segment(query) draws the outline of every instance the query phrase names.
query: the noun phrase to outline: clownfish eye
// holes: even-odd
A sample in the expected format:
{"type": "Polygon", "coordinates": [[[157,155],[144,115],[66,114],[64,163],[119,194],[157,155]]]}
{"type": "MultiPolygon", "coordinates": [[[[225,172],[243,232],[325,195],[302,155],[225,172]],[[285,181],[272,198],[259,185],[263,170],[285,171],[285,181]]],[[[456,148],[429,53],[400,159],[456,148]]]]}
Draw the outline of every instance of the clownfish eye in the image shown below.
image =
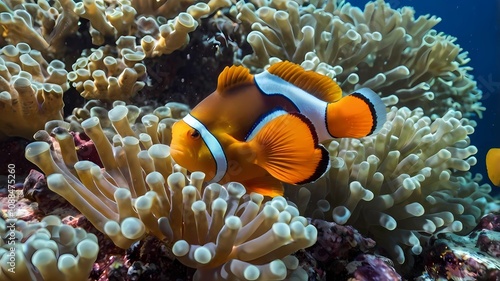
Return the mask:
{"type": "Polygon", "coordinates": [[[193,130],[192,132],[191,130],[190,137],[193,139],[198,139],[201,135],[199,131],[197,130],[193,130]]]}

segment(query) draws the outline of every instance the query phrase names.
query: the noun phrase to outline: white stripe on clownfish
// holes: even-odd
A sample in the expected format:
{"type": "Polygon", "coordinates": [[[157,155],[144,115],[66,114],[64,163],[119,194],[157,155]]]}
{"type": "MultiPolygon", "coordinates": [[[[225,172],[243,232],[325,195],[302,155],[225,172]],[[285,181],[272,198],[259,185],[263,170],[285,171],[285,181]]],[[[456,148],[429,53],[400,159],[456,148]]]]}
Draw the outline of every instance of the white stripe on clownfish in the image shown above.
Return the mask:
{"type": "Polygon", "coordinates": [[[274,95],[279,95],[287,99],[296,107],[298,111],[309,119],[314,126],[320,142],[325,140],[332,139],[332,137],[328,131],[326,123],[326,111],[328,103],[319,99],[298,87],[287,81],[282,79],[281,78],[266,71],[262,72],[262,73],[254,75],[254,81],[259,90],[265,95],[271,96],[274,95]]]}
{"type": "Polygon", "coordinates": [[[187,114],[183,119],[187,124],[200,133],[202,139],[215,160],[216,166],[216,175],[211,179],[207,182],[215,183],[221,181],[227,172],[228,168],[228,164],[226,156],[224,152],[223,148],[215,136],[206,128],[204,124],[190,114],[187,114]]]}
{"type": "MultiPolygon", "coordinates": [[[[278,95],[287,99],[297,108],[298,112],[307,117],[313,124],[319,140],[321,142],[337,137],[332,135],[328,132],[328,121],[327,110],[329,103],[319,99],[306,91],[283,79],[267,71],[254,75],[254,82],[262,94],[269,96],[278,95]]],[[[365,100],[375,112],[385,112],[385,106],[376,93],[367,88],[362,88],[355,91],[352,95],[365,100]]],[[[381,114],[375,114],[376,119],[372,134],[378,132],[382,127],[385,122],[385,115],[381,114]]]]}

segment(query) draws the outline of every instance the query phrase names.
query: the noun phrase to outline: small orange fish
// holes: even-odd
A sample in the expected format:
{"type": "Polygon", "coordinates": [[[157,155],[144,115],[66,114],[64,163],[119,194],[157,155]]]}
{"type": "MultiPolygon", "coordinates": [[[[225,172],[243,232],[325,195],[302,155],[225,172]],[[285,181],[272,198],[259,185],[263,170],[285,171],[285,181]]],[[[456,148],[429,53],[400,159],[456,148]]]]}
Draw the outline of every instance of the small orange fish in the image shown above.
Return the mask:
{"type": "Polygon", "coordinates": [[[283,194],[282,182],[293,184],[302,184],[315,181],[327,171],[330,162],[328,151],[319,143],[334,138],[350,137],[355,138],[363,137],[376,132],[381,128],[386,118],[385,106],[379,96],[371,90],[365,88],[343,98],[341,88],[328,77],[303,68],[291,62],[281,62],[273,65],[266,71],[256,75],[251,75],[248,69],[241,66],[226,67],[219,76],[217,90],[199,103],[184,119],[175,123],[172,130],[171,155],[175,162],[190,171],[203,171],[210,182],[226,183],[230,181],[237,181],[245,185],[248,192],[254,191],[265,195],[274,196],[283,194]]]}
{"type": "Polygon", "coordinates": [[[496,186],[500,186],[500,148],[493,148],[488,151],[488,152],[486,156],[486,167],[488,176],[491,182],[496,186]]]}

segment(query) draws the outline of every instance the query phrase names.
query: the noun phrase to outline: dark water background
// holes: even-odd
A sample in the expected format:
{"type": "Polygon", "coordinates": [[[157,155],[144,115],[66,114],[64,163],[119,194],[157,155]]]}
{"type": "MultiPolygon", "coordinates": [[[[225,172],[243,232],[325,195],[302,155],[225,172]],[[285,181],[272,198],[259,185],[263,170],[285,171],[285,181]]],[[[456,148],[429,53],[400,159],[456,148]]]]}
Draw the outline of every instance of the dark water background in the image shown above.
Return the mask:
{"type": "MultiPolygon", "coordinates": [[[[415,17],[428,14],[440,17],[442,21],[434,27],[437,31],[441,31],[458,38],[456,42],[464,51],[468,51],[471,59],[468,65],[474,68],[472,72],[479,88],[483,91],[482,104],[487,108],[482,119],[475,118],[478,123],[475,133],[471,137],[471,141],[478,149],[476,156],[478,163],[470,169],[474,173],[481,173],[485,176],[484,181],[490,183],[486,175],[485,156],[488,150],[493,147],[500,147],[500,16],[500,0],[471,1],[461,0],[423,0],[386,0],[393,8],[400,8],[404,6],[411,6],[416,10],[415,17]]],[[[354,6],[363,8],[367,1],[353,0],[349,2],[354,6]]],[[[492,187],[495,193],[500,195],[500,187],[492,187]]]]}

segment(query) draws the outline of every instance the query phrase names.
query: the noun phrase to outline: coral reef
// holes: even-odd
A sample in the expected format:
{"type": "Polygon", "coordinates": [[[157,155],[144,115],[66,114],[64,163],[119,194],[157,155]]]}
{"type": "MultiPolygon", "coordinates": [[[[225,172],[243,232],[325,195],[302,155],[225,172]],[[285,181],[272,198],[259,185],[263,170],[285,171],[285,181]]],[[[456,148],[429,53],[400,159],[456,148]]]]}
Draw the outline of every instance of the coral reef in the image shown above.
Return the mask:
{"type": "Polygon", "coordinates": [[[0,50],[0,114],[4,117],[0,118],[0,139],[10,136],[17,136],[31,139],[35,132],[43,128],[46,122],[52,120],[62,120],[63,94],[69,87],[66,77],[65,65],[61,61],[52,60],[49,64],[44,58],[39,51],[33,50],[27,43],[20,43],[16,45],[5,45],[0,50]]]}
{"type": "Polygon", "coordinates": [[[118,40],[131,35],[140,39],[141,48],[147,56],[157,56],[170,53],[185,46],[189,41],[189,33],[195,30],[198,26],[198,21],[202,18],[214,13],[220,8],[229,6],[231,2],[227,0],[212,0],[207,3],[194,1],[135,1],[121,0],[109,5],[101,0],[86,0],[75,4],[74,11],[77,15],[88,20],[90,24],[89,32],[95,45],[104,45],[107,38],[114,38],[118,40]]]}
{"type": "MultiPolygon", "coordinates": [[[[141,17],[138,21],[148,26],[148,30],[141,29],[142,32],[147,33],[140,41],[140,46],[136,45],[137,37],[127,35],[131,32],[120,32],[121,29],[131,30],[131,27],[115,29],[117,23],[113,24],[116,17],[121,25],[130,26],[134,21],[135,10],[130,6],[125,6],[130,9],[119,8],[123,11],[128,11],[127,16],[122,12],[113,12],[108,14],[109,24],[104,16],[104,8],[96,2],[90,1],[85,1],[77,4],[76,9],[81,16],[86,18],[90,21],[94,44],[103,44],[104,36],[120,34],[116,42],[116,48],[107,45],[95,50],[87,57],[81,57],[72,65],[73,71],[68,74],[68,78],[76,89],[86,99],[97,99],[105,101],[123,100],[128,101],[140,90],[144,87],[146,78],[146,68],[143,62],[144,57],[159,56],[165,54],[169,54],[178,49],[185,47],[189,41],[189,33],[195,30],[198,25],[199,18],[213,12],[208,4],[200,3],[189,8],[187,13],[183,12],[173,19],[159,26],[154,19],[141,17]]],[[[119,5],[124,5],[127,1],[122,1],[119,5]]]]}
{"type": "Polygon", "coordinates": [[[105,45],[111,39],[118,40],[123,36],[137,36],[146,51],[147,55],[154,53],[154,55],[168,54],[185,46],[189,39],[188,33],[196,29],[201,18],[213,13],[222,8],[232,4],[227,0],[212,0],[207,3],[194,1],[134,1],[125,0],[115,1],[91,0],[76,1],[68,0],[40,1],[33,3],[26,1],[7,1],[0,5],[0,12],[2,40],[11,44],[26,43],[34,49],[54,57],[60,57],[67,52],[67,44],[70,37],[85,38],[85,35],[77,33],[80,23],[84,22],[88,27],[87,31],[94,45],[105,45]]]}
{"type": "Polygon", "coordinates": [[[240,59],[243,65],[260,69],[277,60],[287,60],[300,64],[305,68],[314,70],[334,78],[341,86],[344,92],[349,93],[358,88],[368,87],[384,96],[395,95],[399,98],[398,106],[413,108],[420,107],[431,117],[444,115],[449,109],[461,110],[466,117],[476,114],[481,117],[485,109],[480,102],[482,94],[469,72],[467,53],[454,43],[456,38],[431,29],[442,19],[432,16],[422,16],[414,18],[415,11],[409,6],[396,10],[382,0],[367,3],[363,11],[342,1],[313,1],[307,6],[295,1],[250,1],[246,3],[240,2],[237,6],[238,17],[249,31],[247,39],[254,52],[240,59]]]}
{"type": "Polygon", "coordinates": [[[286,190],[303,214],[354,226],[361,232],[371,234],[377,242],[379,248],[400,264],[410,259],[407,264],[412,264],[412,255],[421,254],[422,247],[432,235],[444,232],[468,232],[475,226],[483,214],[487,203],[492,198],[487,194],[492,190],[488,184],[479,185],[480,177],[474,178],[466,171],[477,162],[473,155],[477,152],[477,148],[471,144],[468,135],[473,134],[473,122],[461,116],[460,112],[451,110],[442,117],[433,121],[419,109],[397,108],[393,107],[386,117],[388,121],[377,135],[359,139],[344,139],[332,141],[329,145],[331,168],[324,178],[315,183],[301,188],[291,187],[286,190]]]}
{"type": "Polygon", "coordinates": [[[82,229],[63,224],[59,218],[54,216],[47,216],[38,223],[26,223],[25,221],[0,218],[0,234],[3,239],[0,240],[0,277],[4,280],[86,280],[98,255],[99,249],[95,235],[88,233],[82,229]]]}
{"type": "Polygon", "coordinates": [[[43,53],[46,56],[53,56],[58,53],[64,54],[67,47],[66,40],[71,37],[77,32],[79,17],[74,13],[75,2],[71,0],[61,0],[55,1],[58,5],[50,6],[49,1],[39,1],[33,2],[8,0],[0,3],[0,22],[2,22],[0,29],[3,40],[12,44],[24,43],[29,45],[33,49],[43,53]]]}
{"type": "Polygon", "coordinates": [[[229,183],[227,189],[218,185],[210,185],[205,188],[201,200],[194,201],[199,197],[195,187],[183,188],[184,208],[183,212],[184,229],[183,240],[175,240],[177,224],[173,212],[169,219],[165,218],[159,220],[160,227],[169,240],[176,241],[172,249],[173,254],[184,264],[198,269],[194,276],[194,280],[281,280],[292,278],[299,280],[307,280],[307,273],[298,266],[298,261],[295,257],[288,255],[300,249],[309,247],[315,243],[317,233],[316,228],[309,224],[305,218],[300,216],[296,208],[288,204],[284,198],[276,196],[273,200],[262,204],[263,196],[255,193],[244,196],[241,204],[239,199],[246,192],[242,184],[229,183]],[[196,229],[196,233],[187,229],[196,229]]]}
{"type": "MultiPolygon", "coordinates": [[[[78,213],[74,214],[70,205],[56,194],[49,190],[44,179],[40,173],[32,171],[33,175],[25,183],[23,189],[38,201],[36,208],[47,214],[55,214],[63,216],[70,214],[70,216],[63,219],[65,223],[84,228],[96,233],[99,239],[100,254],[91,274],[91,279],[134,278],[144,279],[159,278],[163,280],[192,280],[194,271],[189,269],[177,260],[172,260],[173,255],[169,246],[152,235],[145,236],[142,240],[133,244],[127,251],[114,248],[110,239],[97,232],[83,216],[78,213]]],[[[300,251],[293,255],[299,259],[299,264],[313,280],[324,280],[326,265],[318,265],[310,252],[321,250],[321,246],[300,251]]],[[[349,228],[343,234],[345,240],[332,239],[331,234],[322,235],[321,239],[326,240],[322,244],[334,248],[342,248],[344,253],[350,253],[348,249],[358,247],[350,242],[350,234],[354,237],[361,237],[352,228],[341,226],[335,226],[339,228],[349,228]]],[[[245,194],[242,203],[238,208],[243,211],[234,214],[244,220],[243,213],[249,214],[248,208],[256,207],[250,202],[252,198],[245,194]]],[[[236,184],[228,190],[223,187],[213,185],[209,187],[210,192],[220,189],[218,204],[222,196],[228,196],[227,191],[242,191],[240,185],[236,184]]],[[[269,205],[274,207],[283,208],[285,201],[281,197],[269,205]]],[[[326,222],[314,221],[313,226],[330,225],[326,222]]],[[[216,268],[211,270],[201,269],[205,276],[214,272],[216,268]]],[[[287,257],[285,261],[287,266],[295,258],[287,257]]],[[[286,206],[285,212],[291,211],[298,213],[290,206],[286,206]]],[[[350,254],[343,255],[347,262],[351,260],[350,254]]],[[[259,196],[253,194],[253,200],[260,201],[259,196]]],[[[229,217],[228,208],[225,215],[229,217]]],[[[284,213],[278,217],[288,216],[284,213]]],[[[302,277],[305,273],[300,270],[302,277]]],[[[29,208],[28,206],[22,207],[17,208],[29,208]]],[[[300,219],[295,216],[294,220],[300,219]]]]}
{"type": "Polygon", "coordinates": [[[63,197],[79,210],[99,231],[108,235],[116,245],[125,249],[149,233],[172,244],[172,253],[184,264],[198,269],[194,280],[230,280],[237,278],[242,280],[271,279],[281,280],[288,276],[294,276],[302,280],[308,276],[298,265],[297,259],[288,255],[298,250],[311,246],[316,240],[316,229],[300,216],[296,208],[288,204],[284,198],[277,197],[264,204],[262,195],[254,194],[243,196],[247,191],[241,184],[231,183],[226,187],[216,184],[203,187],[204,174],[195,172],[190,175],[190,184],[186,185],[186,175],[180,172],[172,173],[169,146],[158,143],[158,117],[152,114],[143,116],[144,126],[152,127],[152,120],[156,120],[154,130],[148,130],[152,135],[143,133],[137,139],[127,119],[128,109],[121,104],[108,112],[108,116],[114,128],[120,134],[113,137],[113,147],[106,137],[97,117],[93,117],[82,122],[83,131],[93,140],[105,170],[90,161],[78,161],[72,137],[65,128],[59,127],[52,130],[54,137],[50,137],[46,131],[39,131],[36,138],[45,141],[33,142],[26,149],[26,158],[37,165],[47,176],[47,184],[50,189],[63,197]]]}
{"type": "MultiPolygon", "coordinates": [[[[96,117],[107,138],[112,141],[113,137],[118,133],[110,119],[111,115],[114,120],[126,118],[128,123],[131,124],[131,129],[134,133],[136,137],[141,137],[141,133],[147,133],[150,137],[159,138],[154,140],[154,143],[170,144],[171,138],[171,127],[174,122],[184,117],[191,110],[187,105],[175,102],[169,102],[164,105],[154,108],[150,106],[145,106],[139,107],[132,105],[126,105],[126,103],[121,101],[116,101],[112,103],[112,107],[109,111],[106,105],[99,101],[91,100],[85,104],[82,108],[74,108],[73,114],[66,118],[70,125],[65,127],[73,132],[85,132],[81,123],[86,120],[92,117],[96,117]]],[[[48,133],[51,131],[50,125],[61,126],[61,123],[48,123],[45,129],[48,133]]],[[[148,137],[144,134],[143,137],[148,137]]]]}
{"type": "MultiPolygon", "coordinates": [[[[56,215],[77,225],[84,222],[99,238],[99,249],[94,235],[66,225],[52,215],[32,225],[18,220],[15,231],[9,228],[11,221],[0,220],[1,278],[14,280],[87,278],[99,250],[99,257],[89,278],[130,279],[217,279],[265,280],[289,278],[317,280],[340,276],[354,280],[370,278],[397,280],[408,277],[402,268],[416,263],[423,271],[421,254],[427,263],[427,278],[487,278],[498,274],[498,231],[478,228],[466,237],[459,237],[474,228],[485,211],[500,209],[488,194],[491,188],[469,172],[477,149],[468,139],[477,124],[467,118],[482,116],[481,92],[470,74],[469,58],[452,37],[433,29],[442,19],[427,15],[416,18],[412,7],[393,8],[382,0],[370,2],[361,10],[342,0],[283,1],[175,0],[144,1],[136,0],[6,0],[0,2],[0,139],[18,137],[37,140],[27,146],[26,157],[40,168],[47,177],[33,170],[24,185],[24,198],[16,206],[22,209],[28,205],[41,213],[56,215]],[[374,89],[390,108],[387,123],[379,134],[359,140],[339,139],[328,144],[332,167],[326,176],[312,185],[286,188],[287,199],[280,197],[273,199],[247,193],[241,184],[205,185],[203,175],[171,164],[168,145],[171,139],[171,125],[214,89],[218,74],[225,65],[242,64],[257,72],[280,60],[289,60],[336,80],[346,94],[364,86],[374,89]],[[22,261],[14,277],[6,270],[11,232],[16,237],[16,261],[22,261]],[[462,247],[472,248],[471,240],[484,255],[480,257],[462,247]],[[319,231],[316,246],[297,251],[316,242],[316,227],[319,231]],[[119,253],[113,243],[125,249],[119,253]],[[84,106],[79,94],[88,101],[84,106]]],[[[2,163],[15,165],[18,182],[33,165],[15,154],[26,145],[18,138],[12,138],[1,144],[2,163]]],[[[0,186],[1,203],[12,190],[21,194],[21,184],[0,186]]],[[[499,217],[490,215],[480,222],[481,227],[495,227],[499,217]]],[[[18,219],[33,220],[35,216],[18,213],[18,219]]]]}
{"type": "Polygon", "coordinates": [[[116,48],[107,45],[95,50],[87,57],[81,57],[73,65],[73,71],[69,73],[68,78],[85,99],[97,99],[107,101],[123,100],[127,101],[145,86],[146,78],[146,68],[143,62],[144,58],[158,56],[171,53],[186,46],[190,40],[189,33],[194,31],[198,27],[200,19],[231,3],[220,0],[214,0],[207,4],[200,2],[189,6],[185,12],[181,12],[174,18],[161,25],[153,18],[141,16],[137,21],[138,27],[134,28],[130,27],[134,22],[135,11],[128,1],[119,2],[121,8],[115,8],[115,12],[105,12],[102,2],[84,1],[77,4],[75,9],[79,15],[89,20],[91,24],[91,32],[94,44],[103,45],[105,36],[113,36],[117,38],[116,48]],[[140,40],[128,30],[138,29],[145,35],[140,40]],[[118,28],[115,19],[122,25],[118,28]]]}
{"type": "Polygon", "coordinates": [[[72,66],[72,71],[68,73],[68,80],[72,82],[72,86],[87,100],[96,99],[107,101],[123,100],[128,101],[140,90],[144,87],[146,68],[142,61],[145,57],[144,53],[137,51],[133,51],[125,45],[131,44],[135,46],[135,38],[131,37],[121,37],[118,43],[117,50],[119,58],[113,57],[111,53],[115,51],[108,47],[102,47],[93,51],[88,57],[81,56],[72,66]]]}
{"type": "Polygon", "coordinates": [[[46,57],[66,59],[63,55],[83,50],[81,58],[71,62],[73,70],[68,75],[68,79],[82,96],[87,99],[100,99],[105,101],[128,100],[144,87],[146,80],[146,68],[142,60],[146,57],[157,57],[184,48],[190,41],[189,33],[193,32],[200,25],[200,20],[231,4],[229,0],[212,0],[207,3],[192,1],[165,1],[146,3],[125,0],[109,2],[98,0],[87,0],[79,2],[63,0],[52,3],[43,0],[36,3],[27,3],[23,1],[8,1],[0,7],[1,29],[3,42],[13,44],[22,43],[41,53],[46,57]],[[69,48],[71,42],[83,41],[77,48],[69,48]],[[91,38],[92,44],[101,47],[91,50],[91,43],[87,41],[87,37],[91,38]],[[89,25],[85,35],[80,27],[89,25]],[[136,7],[145,14],[137,13],[136,7]]]}

